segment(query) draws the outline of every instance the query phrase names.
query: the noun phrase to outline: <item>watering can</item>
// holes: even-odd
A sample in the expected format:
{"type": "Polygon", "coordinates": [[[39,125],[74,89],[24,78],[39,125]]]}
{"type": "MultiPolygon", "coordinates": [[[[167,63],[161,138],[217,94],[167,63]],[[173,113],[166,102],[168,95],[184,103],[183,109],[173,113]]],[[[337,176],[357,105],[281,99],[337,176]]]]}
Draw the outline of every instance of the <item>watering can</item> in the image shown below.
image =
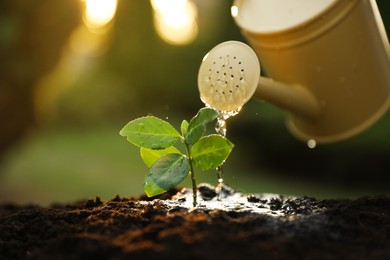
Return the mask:
{"type": "Polygon", "coordinates": [[[314,140],[318,143],[327,143],[340,141],[353,136],[369,127],[386,112],[390,104],[390,68],[388,39],[375,0],[235,0],[232,9],[232,15],[260,61],[261,67],[265,70],[267,77],[260,76],[254,95],[258,98],[274,104],[288,111],[287,120],[288,129],[299,139],[306,141],[314,140]]]}

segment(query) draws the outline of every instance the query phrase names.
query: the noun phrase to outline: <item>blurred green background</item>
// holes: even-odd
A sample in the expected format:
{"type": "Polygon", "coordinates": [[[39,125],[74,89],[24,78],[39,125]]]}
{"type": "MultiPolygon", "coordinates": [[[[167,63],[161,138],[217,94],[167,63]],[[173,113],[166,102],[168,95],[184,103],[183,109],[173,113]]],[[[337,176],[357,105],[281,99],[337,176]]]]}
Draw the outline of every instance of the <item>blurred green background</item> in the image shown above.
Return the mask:
{"type": "MultiPolygon", "coordinates": [[[[137,196],[143,192],[143,178],[147,169],[140,159],[138,150],[119,135],[119,130],[131,119],[150,114],[166,119],[178,128],[182,119],[189,119],[202,107],[197,88],[197,72],[203,56],[215,45],[226,40],[244,40],[230,15],[231,1],[221,0],[175,1],[183,4],[177,10],[166,1],[162,7],[158,1],[134,0],[107,1],[89,0],[5,0],[0,2],[0,114],[1,118],[0,141],[0,202],[35,203],[45,205],[55,202],[69,202],[98,195],[107,200],[117,194],[124,196],[137,196]],[[186,24],[183,28],[171,27],[175,22],[186,24]]],[[[253,193],[275,193],[314,196],[318,198],[355,197],[378,194],[390,194],[390,114],[386,115],[370,129],[352,139],[339,143],[309,149],[306,144],[298,141],[286,130],[284,112],[270,104],[252,99],[238,115],[228,120],[228,136],[236,146],[224,168],[226,183],[244,192],[253,193]]],[[[386,28],[390,30],[390,2],[385,0],[377,0],[386,28]]],[[[198,182],[216,183],[216,176],[212,173],[197,173],[198,182]]],[[[182,185],[190,186],[189,180],[182,185]]]]}

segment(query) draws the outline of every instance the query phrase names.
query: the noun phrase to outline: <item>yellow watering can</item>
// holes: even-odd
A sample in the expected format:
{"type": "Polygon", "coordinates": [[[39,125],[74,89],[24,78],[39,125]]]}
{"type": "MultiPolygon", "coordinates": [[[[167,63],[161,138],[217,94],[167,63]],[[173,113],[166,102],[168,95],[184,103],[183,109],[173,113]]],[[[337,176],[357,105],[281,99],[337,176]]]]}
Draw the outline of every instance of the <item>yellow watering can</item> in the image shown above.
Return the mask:
{"type": "Polygon", "coordinates": [[[253,49],[243,43],[231,41],[218,45],[205,56],[199,72],[198,82],[202,100],[215,108],[221,101],[228,101],[234,105],[225,110],[238,109],[252,96],[268,101],[288,111],[287,126],[296,137],[305,141],[314,140],[318,143],[326,143],[339,141],[351,137],[367,128],[380,118],[387,110],[390,104],[390,75],[389,44],[375,0],[235,0],[232,9],[232,15],[253,49]],[[259,60],[268,77],[260,76],[260,69],[259,60]]]}

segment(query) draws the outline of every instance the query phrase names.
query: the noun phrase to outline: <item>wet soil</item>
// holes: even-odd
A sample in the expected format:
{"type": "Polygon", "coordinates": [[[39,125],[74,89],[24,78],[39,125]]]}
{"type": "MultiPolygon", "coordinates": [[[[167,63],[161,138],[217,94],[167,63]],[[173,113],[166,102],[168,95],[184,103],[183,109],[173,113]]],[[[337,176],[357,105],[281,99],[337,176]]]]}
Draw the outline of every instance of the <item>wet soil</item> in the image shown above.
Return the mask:
{"type": "Polygon", "coordinates": [[[214,187],[207,185],[199,186],[198,207],[192,208],[192,193],[188,190],[173,190],[161,196],[152,199],[142,196],[138,198],[123,198],[118,196],[108,201],[102,201],[99,197],[66,205],[52,205],[51,207],[23,206],[4,204],[0,206],[0,259],[136,259],[214,259],[390,259],[390,197],[383,196],[373,197],[365,197],[355,200],[318,200],[307,197],[289,197],[271,194],[259,194],[249,195],[236,192],[226,186],[223,191],[223,200],[218,202],[214,187]]]}

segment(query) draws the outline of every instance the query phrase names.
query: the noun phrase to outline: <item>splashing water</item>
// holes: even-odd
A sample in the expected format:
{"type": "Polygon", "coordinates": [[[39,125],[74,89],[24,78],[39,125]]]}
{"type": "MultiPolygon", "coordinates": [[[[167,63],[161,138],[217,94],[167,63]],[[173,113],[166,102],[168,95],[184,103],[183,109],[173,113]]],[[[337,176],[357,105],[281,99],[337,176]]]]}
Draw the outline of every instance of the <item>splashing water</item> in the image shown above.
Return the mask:
{"type": "Polygon", "coordinates": [[[224,111],[219,111],[219,117],[217,118],[217,122],[215,128],[216,132],[221,135],[224,136],[226,136],[227,129],[226,124],[226,120],[231,117],[236,115],[240,112],[241,108],[240,106],[237,110],[232,111],[228,112],[224,111]]]}
{"type": "MultiPolygon", "coordinates": [[[[218,117],[215,129],[218,134],[225,136],[227,131],[226,124],[226,120],[230,117],[238,114],[242,107],[253,95],[258,85],[260,74],[260,65],[257,57],[254,51],[247,45],[243,43],[235,41],[228,41],[220,44],[213,48],[210,52],[206,54],[202,61],[199,71],[198,78],[198,85],[200,93],[200,97],[206,106],[210,107],[218,111],[220,115],[218,117]]],[[[218,193],[218,199],[221,200],[221,191],[223,184],[223,167],[221,164],[217,169],[218,185],[216,189],[218,193]]]]}

